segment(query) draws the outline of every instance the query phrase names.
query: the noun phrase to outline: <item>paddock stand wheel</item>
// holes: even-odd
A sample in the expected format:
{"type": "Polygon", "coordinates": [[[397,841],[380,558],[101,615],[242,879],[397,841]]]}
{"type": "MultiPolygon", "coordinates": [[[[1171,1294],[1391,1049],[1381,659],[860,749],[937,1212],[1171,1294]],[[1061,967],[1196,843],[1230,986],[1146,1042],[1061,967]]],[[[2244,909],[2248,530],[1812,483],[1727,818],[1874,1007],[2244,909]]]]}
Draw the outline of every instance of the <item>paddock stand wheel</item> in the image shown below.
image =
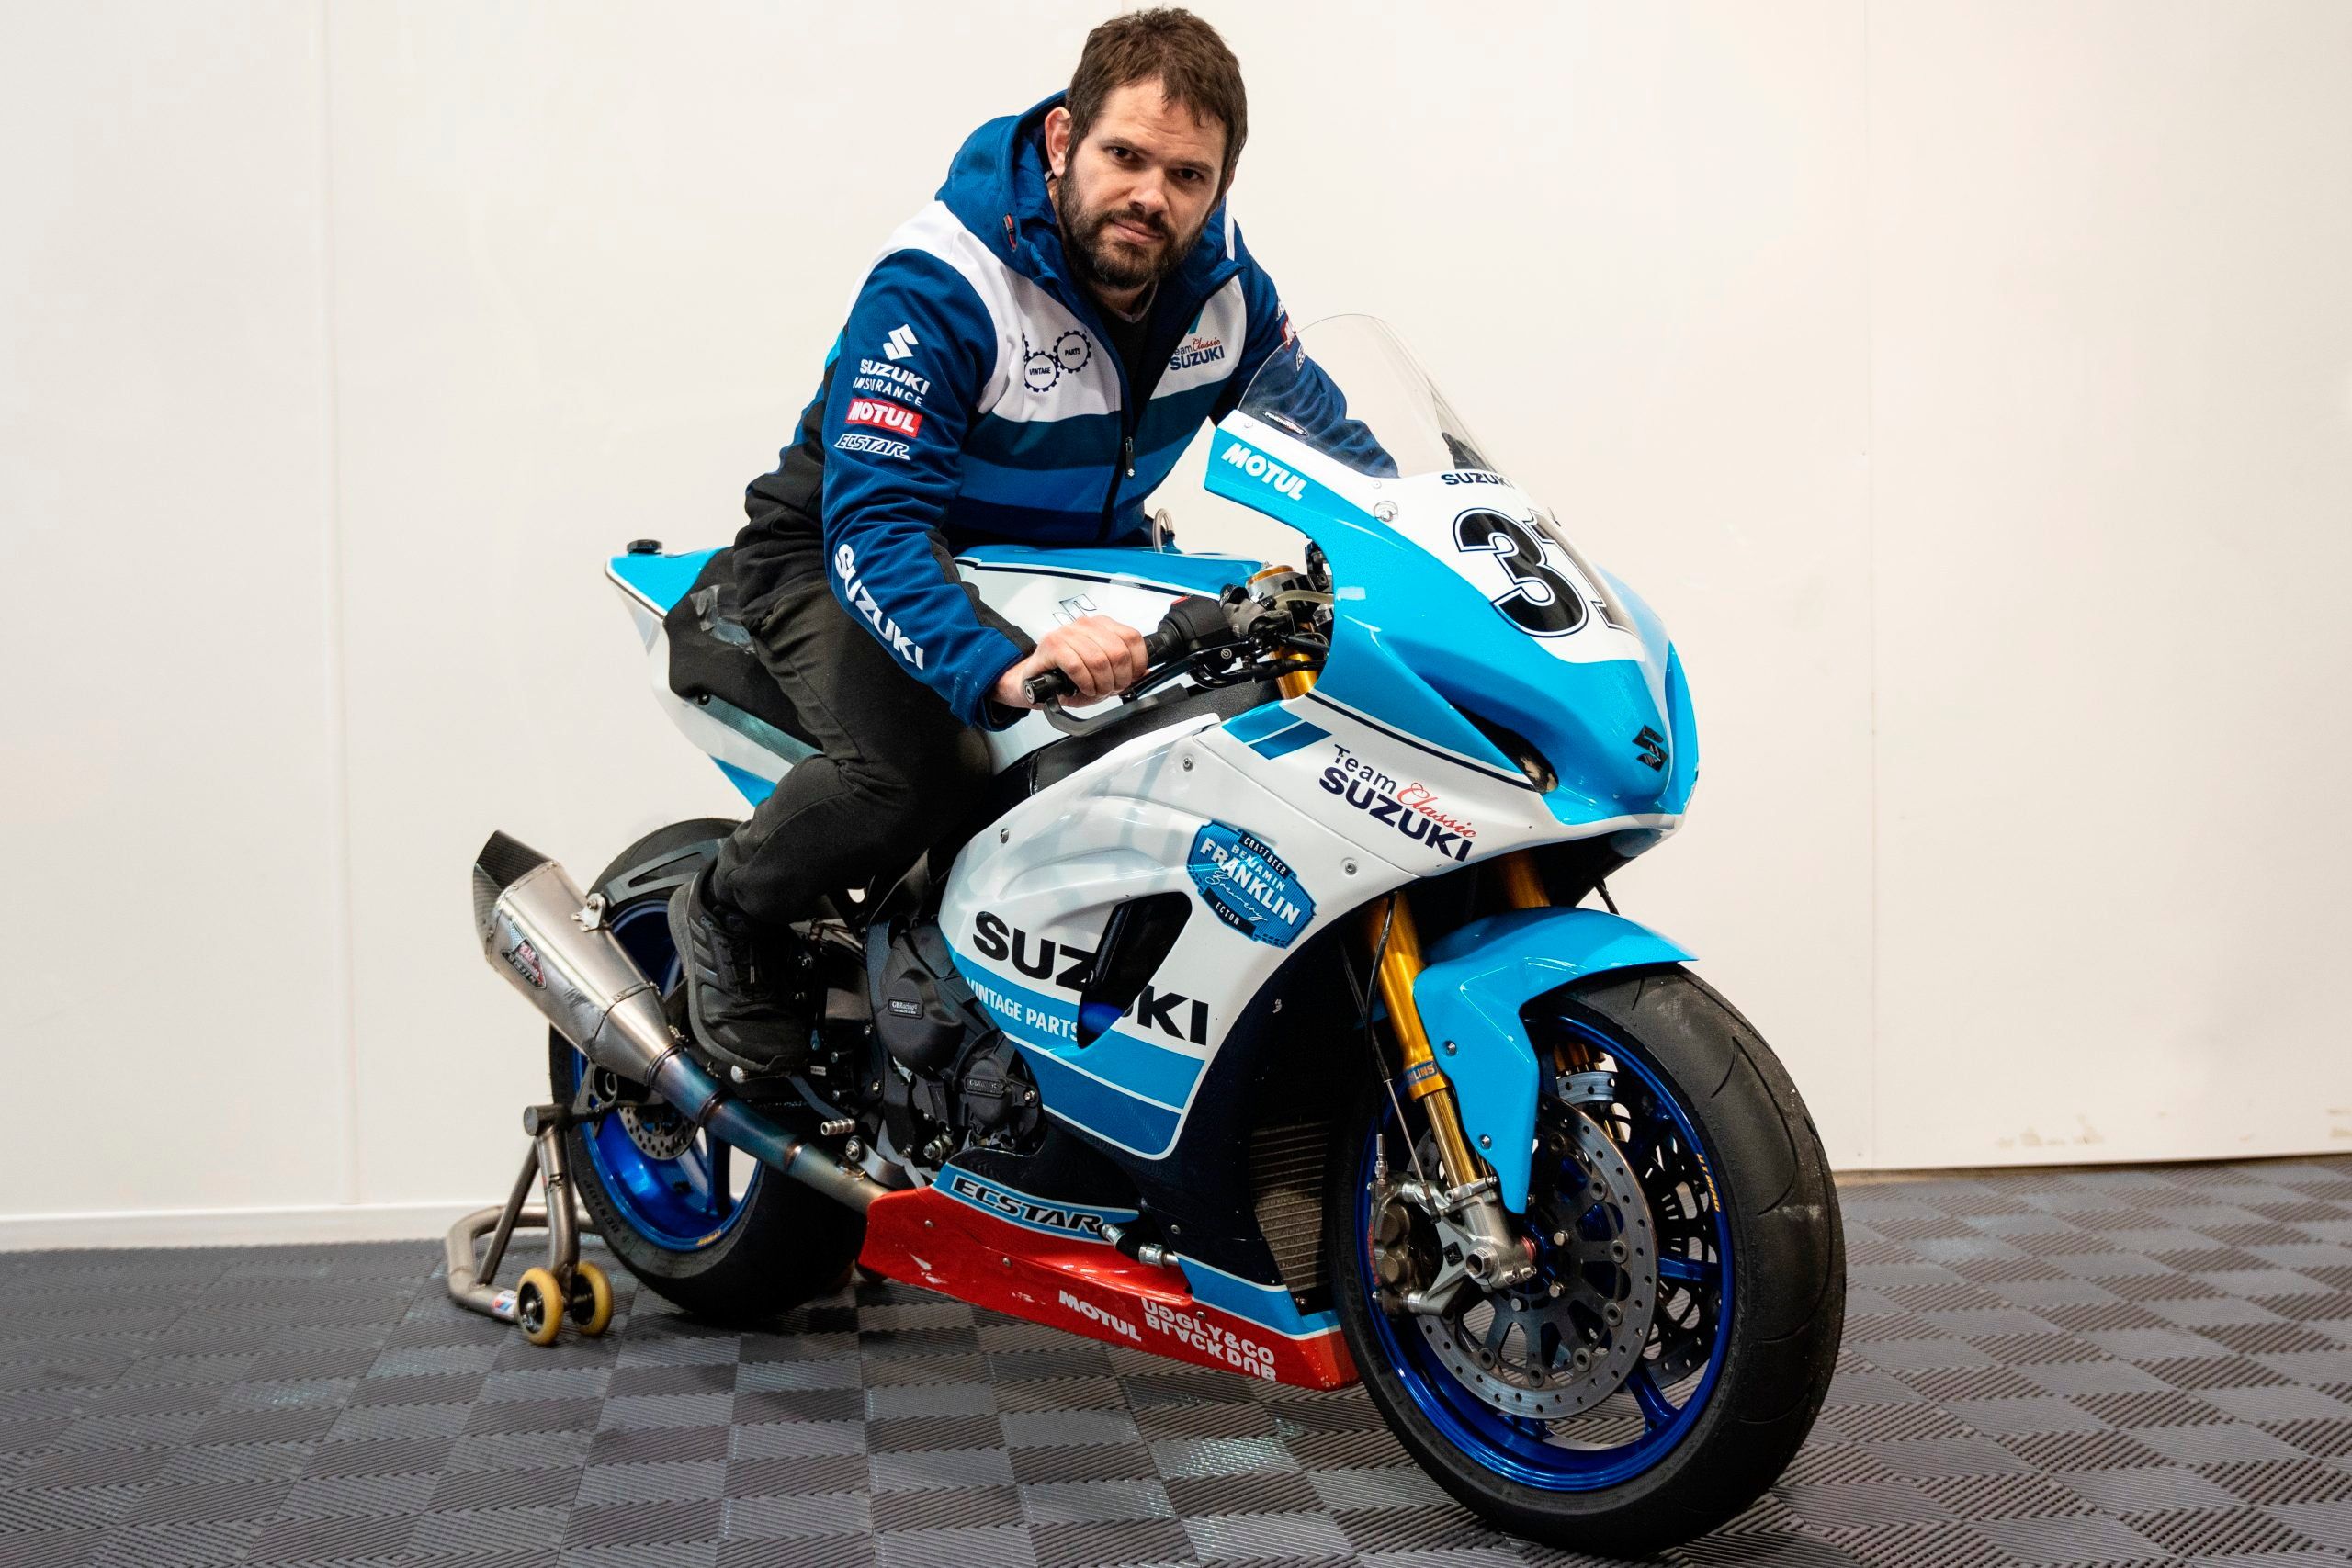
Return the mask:
{"type": "Polygon", "coordinates": [[[576,1265],[571,1285],[566,1312],[567,1320],[585,1337],[600,1337],[609,1325],[614,1311],[614,1300],[610,1282],[604,1271],[594,1263],[582,1260],[576,1265]]]}
{"type": "Polygon", "coordinates": [[[610,1281],[597,1265],[578,1258],[578,1236],[594,1229],[578,1209],[565,1170],[562,1134],[574,1119],[569,1108],[551,1104],[526,1108],[522,1121],[532,1144],[505,1203],[476,1212],[457,1222],[444,1240],[448,1294],[463,1307],[519,1325],[530,1344],[554,1345],[566,1320],[583,1337],[600,1337],[610,1325],[615,1306],[610,1281]],[[546,1264],[526,1269],[511,1291],[494,1287],[495,1274],[517,1230],[544,1228],[548,1240],[546,1264]],[[545,1205],[526,1203],[534,1184],[544,1184],[545,1205]],[[486,1232],[491,1238],[486,1250],[477,1258],[476,1245],[486,1232]]]}
{"type": "Polygon", "coordinates": [[[564,1321],[564,1314],[555,1305],[561,1292],[555,1276],[543,1267],[526,1269],[514,1291],[513,1308],[514,1321],[529,1343],[544,1347],[554,1345],[564,1321]]]}

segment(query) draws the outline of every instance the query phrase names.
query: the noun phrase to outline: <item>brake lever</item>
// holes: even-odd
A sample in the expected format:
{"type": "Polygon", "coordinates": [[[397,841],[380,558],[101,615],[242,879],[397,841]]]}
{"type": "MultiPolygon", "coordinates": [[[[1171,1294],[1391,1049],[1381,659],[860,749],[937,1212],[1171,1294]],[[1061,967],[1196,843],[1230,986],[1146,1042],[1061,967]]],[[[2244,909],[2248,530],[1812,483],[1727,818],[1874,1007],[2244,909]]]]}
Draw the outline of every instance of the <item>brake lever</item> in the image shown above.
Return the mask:
{"type": "MultiPolygon", "coordinates": [[[[1138,713],[1151,711],[1186,695],[1183,688],[1151,691],[1148,686],[1156,683],[1148,677],[1129,691],[1144,690],[1147,694],[1129,696],[1124,693],[1118,705],[1108,712],[1088,719],[1072,716],[1057,701],[1041,709],[1050,725],[1065,735],[1076,737],[1093,733],[1138,713]]],[[[1170,666],[1168,671],[1182,673],[1188,666],[1180,664],[1170,666]]]]}

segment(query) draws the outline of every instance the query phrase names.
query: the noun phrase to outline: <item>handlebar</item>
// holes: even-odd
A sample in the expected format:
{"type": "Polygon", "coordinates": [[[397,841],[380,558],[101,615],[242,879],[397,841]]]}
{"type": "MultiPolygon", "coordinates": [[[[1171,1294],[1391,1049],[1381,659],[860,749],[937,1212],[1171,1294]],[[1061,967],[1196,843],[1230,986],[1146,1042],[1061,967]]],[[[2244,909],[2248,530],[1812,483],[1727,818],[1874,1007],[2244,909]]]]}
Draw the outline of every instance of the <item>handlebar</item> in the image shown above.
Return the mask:
{"type": "MultiPolygon", "coordinates": [[[[1144,638],[1148,665],[1156,667],[1189,650],[1190,637],[1184,628],[1172,625],[1172,617],[1144,638]]],[[[1065,671],[1053,669],[1029,678],[1024,683],[1024,691],[1032,704],[1039,706],[1072,695],[1077,688],[1065,671]]]]}
{"type": "MultiPolygon", "coordinates": [[[[1195,595],[1177,600],[1158,627],[1145,637],[1148,664],[1155,668],[1193,652],[1238,641],[1219,599],[1195,595]]],[[[1073,694],[1077,688],[1066,672],[1056,668],[1026,679],[1023,690],[1032,703],[1040,706],[1073,694]]]]}

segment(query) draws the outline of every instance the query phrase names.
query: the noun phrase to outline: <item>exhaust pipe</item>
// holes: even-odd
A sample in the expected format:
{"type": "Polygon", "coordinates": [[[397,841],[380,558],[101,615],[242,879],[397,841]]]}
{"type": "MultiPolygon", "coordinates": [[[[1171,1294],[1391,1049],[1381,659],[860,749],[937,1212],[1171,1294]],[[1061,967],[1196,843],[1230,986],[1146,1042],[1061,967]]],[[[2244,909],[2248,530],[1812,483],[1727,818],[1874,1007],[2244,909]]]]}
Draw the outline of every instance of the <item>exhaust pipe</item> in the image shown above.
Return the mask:
{"type": "Polygon", "coordinates": [[[659,992],[603,923],[601,915],[557,862],[503,833],[492,833],[472,868],[472,908],[485,959],[593,1064],[648,1089],[692,1122],[780,1172],[863,1212],[885,1190],[870,1179],[729,1094],[723,1085],[687,1053],[669,1027],[659,992]]]}

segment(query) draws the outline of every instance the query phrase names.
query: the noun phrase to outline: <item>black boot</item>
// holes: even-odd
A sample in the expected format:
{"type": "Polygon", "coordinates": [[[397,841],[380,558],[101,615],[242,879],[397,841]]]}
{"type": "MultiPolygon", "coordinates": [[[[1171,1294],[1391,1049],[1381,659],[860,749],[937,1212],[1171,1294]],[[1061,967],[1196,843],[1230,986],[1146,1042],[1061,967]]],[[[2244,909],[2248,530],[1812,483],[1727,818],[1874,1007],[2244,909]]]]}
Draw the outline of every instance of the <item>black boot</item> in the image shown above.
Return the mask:
{"type": "Polygon", "coordinates": [[[708,869],[673,893],[668,908],[669,928],[684,966],[691,1029],[697,1043],[720,1062],[759,1073],[797,1073],[806,1066],[811,1020],[763,976],[758,958],[759,934],[751,919],[711,895],[708,869]]]}

